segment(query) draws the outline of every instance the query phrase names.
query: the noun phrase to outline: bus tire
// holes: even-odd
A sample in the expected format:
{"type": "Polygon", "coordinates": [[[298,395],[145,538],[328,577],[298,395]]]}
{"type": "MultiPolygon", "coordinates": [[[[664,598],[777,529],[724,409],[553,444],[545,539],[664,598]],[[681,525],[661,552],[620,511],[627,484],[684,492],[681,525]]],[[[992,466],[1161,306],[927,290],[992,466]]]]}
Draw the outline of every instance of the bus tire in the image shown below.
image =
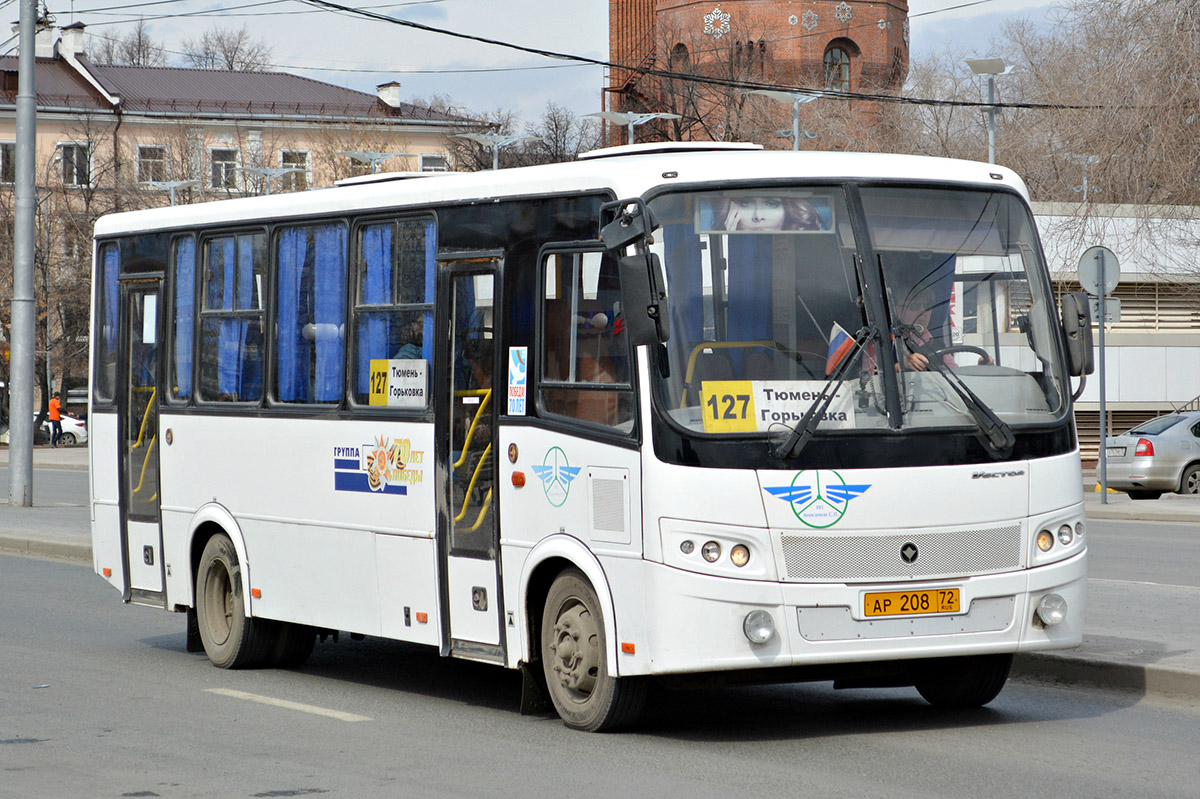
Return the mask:
{"type": "Polygon", "coordinates": [[[315,644],[316,630],[310,626],[286,622],[280,622],[274,633],[268,658],[268,664],[276,668],[289,669],[300,668],[310,656],[315,644]]]}
{"type": "Polygon", "coordinates": [[[196,587],[197,623],[205,652],[215,666],[228,669],[245,668],[259,665],[267,658],[273,638],[269,623],[247,616],[242,588],[241,567],[236,551],[230,539],[225,534],[217,534],[210,538],[202,553],[197,570],[196,587]]]}
{"type": "Polygon", "coordinates": [[[608,674],[606,636],[599,600],[592,586],[579,570],[569,569],[558,576],[551,586],[544,606],[541,633],[541,659],[551,700],[566,726],[583,731],[598,731],[611,729],[634,722],[640,713],[646,697],[646,682],[640,678],[619,678],[608,674]]]}
{"type": "Polygon", "coordinates": [[[915,687],[922,697],[933,706],[943,708],[975,708],[984,706],[997,697],[1007,680],[1013,658],[1013,654],[994,654],[945,658],[929,661],[922,669],[915,683],[915,687]]]}

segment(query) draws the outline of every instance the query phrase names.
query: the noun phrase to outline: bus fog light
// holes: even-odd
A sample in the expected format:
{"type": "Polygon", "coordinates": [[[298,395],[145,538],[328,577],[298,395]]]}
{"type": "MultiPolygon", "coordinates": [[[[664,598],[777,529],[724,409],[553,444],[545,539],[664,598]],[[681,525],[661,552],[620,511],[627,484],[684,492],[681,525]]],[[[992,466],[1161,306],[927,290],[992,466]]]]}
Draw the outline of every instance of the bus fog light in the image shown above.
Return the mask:
{"type": "Polygon", "coordinates": [[[689,540],[684,540],[680,545],[680,551],[685,555],[691,555],[695,548],[695,545],[693,541],[689,540]]]}
{"type": "Polygon", "coordinates": [[[1069,524],[1063,524],[1058,531],[1058,539],[1061,544],[1066,545],[1071,543],[1074,537],[1074,530],[1069,524]]]}
{"type": "Polygon", "coordinates": [[[1065,620],[1068,609],[1067,601],[1060,595],[1053,592],[1042,597],[1038,603],[1037,614],[1040,620],[1047,626],[1057,625],[1065,620]]]}
{"type": "Polygon", "coordinates": [[[1077,538],[1081,538],[1084,534],[1084,523],[1081,521],[1075,523],[1075,533],[1077,538]]]}
{"type": "Polygon", "coordinates": [[[719,543],[715,541],[709,541],[702,546],[701,553],[704,559],[710,563],[716,562],[720,558],[721,552],[721,547],[719,543]]]}
{"type": "Polygon", "coordinates": [[[765,644],[773,638],[775,633],[775,627],[771,614],[763,610],[753,610],[744,618],[743,629],[745,635],[750,642],[756,644],[765,644]]]}
{"type": "Polygon", "coordinates": [[[744,567],[750,561],[750,551],[745,545],[739,544],[733,547],[730,552],[730,559],[733,564],[738,567],[744,567]]]}
{"type": "Polygon", "coordinates": [[[1054,534],[1048,530],[1042,530],[1037,534],[1036,543],[1039,549],[1043,552],[1048,552],[1054,545],[1054,534]]]}

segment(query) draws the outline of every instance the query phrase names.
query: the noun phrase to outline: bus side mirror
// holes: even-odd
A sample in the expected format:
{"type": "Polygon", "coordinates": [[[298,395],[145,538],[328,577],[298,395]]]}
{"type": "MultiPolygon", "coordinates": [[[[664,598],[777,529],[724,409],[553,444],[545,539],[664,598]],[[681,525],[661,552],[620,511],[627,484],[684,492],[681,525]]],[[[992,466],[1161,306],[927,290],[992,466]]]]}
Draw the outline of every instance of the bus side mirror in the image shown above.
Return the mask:
{"type": "Polygon", "coordinates": [[[1080,293],[1063,295],[1061,302],[1061,316],[1063,328],[1066,338],[1069,373],[1072,377],[1092,374],[1094,370],[1094,358],[1092,332],[1090,313],[1090,305],[1086,294],[1080,293]]]}
{"type": "Polygon", "coordinates": [[[670,336],[667,321],[665,292],[658,288],[663,285],[661,262],[656,254],[643,250],[634,254],[621,257],[618,264],[625,313],[626,331],[633,346],[666,342],[670,336]]]}
{"type": "Polygon", "coordinates": [[[600,210],[601,218],[600,237],[606,249],[614,253],[622,253],[632,246],[635,253],[621,255],[618,262],[626,329],[630,341],[633,346],[666,342],[669,336],[666,290],[660,258],[648,249],[654,224],[650,211],[640,197],[603,204],[600,210]]]}

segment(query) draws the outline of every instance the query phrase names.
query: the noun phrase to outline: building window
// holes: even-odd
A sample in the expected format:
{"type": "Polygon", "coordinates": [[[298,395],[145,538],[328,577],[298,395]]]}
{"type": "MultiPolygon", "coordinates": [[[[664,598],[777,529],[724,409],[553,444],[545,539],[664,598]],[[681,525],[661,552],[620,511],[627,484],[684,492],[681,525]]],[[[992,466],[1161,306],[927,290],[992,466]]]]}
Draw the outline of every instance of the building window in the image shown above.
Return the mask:
{"type": "Polygon", "coordinates": [[[849,53],[843,48],[834,46],[825,51],[824,60],[825,88],[828,90],[846,92],[850,91],[850,73],[851,61],[849,53]]]}
{"type": "Polygon", "coordinates": [[[307,190],[309,186],[309,152],[301,150],[283,150],[280,154],[280,168],[295,168],[303,170],[302,172],[291,172],[284,174],[281,178],[282,190],[290,192],[307,190]]]}
{"type": "Polygon", "coordinates": [[[238,150],[234,148],[215,148],[210,151],[211,165],[210,188],[231,191],[238,188],[237,176],[238,158],[238,150]]]}
{"type": "Polygon", "coordinates": [[[137,174],[139,182],[146,182],[150,181],[161,182],[166,180],[166,148],[158,145],[139,145],[137,155],[137,174]]]}
{"type": "Polygon", "coordinates": [[[15,156],[16,152],[15,143],[11,142],[0,143],[0,183],[11,183],[15,182],[15,156]]]}
{"type": "Polygon", "coordinates": [[[420,171],[425,172],[446,172],[450,171],[450,167],[448,159],[444,154],[420,154],[420,171]]]}
{"type": "Polygon", "coordinates": [[[86,186],[90,184],[90,160],[87,146],[82,144],[61,144],[60,151],[63,184],[69,186],[86,186]]]}

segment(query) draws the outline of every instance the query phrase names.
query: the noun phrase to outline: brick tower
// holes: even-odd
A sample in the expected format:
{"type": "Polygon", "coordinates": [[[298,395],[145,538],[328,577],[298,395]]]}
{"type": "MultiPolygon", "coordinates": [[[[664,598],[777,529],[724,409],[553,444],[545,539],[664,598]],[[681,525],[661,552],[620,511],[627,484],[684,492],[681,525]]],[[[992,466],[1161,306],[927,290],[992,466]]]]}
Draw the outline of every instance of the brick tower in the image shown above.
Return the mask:
{"type": "MultiPolygon", "coordinates": [[[[612,68],[606,91],[609,111],[669,111],[700,121],[675,132],[659,129],[663,138],[732,138],[741,117],[747,114],[743,92],[638,74],[636,68],[652,68],[768,85],[863,93],[898,89],[908,72],[908,0],[610,0],[610,60],[630,68],[612,68]],[[724,122],[712,117],[726,115],[724,122]]],[[[879,110],[877,102],[822,99],[820,113],[854,120],[843,128],[861,130],[876,124],[879,110]]],[[[767,111],[776,125],[792,113],[787,107],[767,111]]]]}

